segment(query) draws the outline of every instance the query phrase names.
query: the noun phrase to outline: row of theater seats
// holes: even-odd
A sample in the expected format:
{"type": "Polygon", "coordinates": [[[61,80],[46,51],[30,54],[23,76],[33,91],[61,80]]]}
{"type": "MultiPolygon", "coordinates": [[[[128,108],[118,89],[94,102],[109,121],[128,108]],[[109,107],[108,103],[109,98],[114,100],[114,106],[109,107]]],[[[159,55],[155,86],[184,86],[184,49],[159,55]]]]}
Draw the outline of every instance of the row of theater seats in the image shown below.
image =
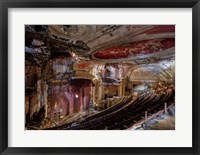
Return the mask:
{"type": "Polygon", "coordinates": [[[126,129],[131,127],[134,123],[135,122],[137,122],[141,120],[145,113],[145,111],[148,111],[150,113],[154,113],[160,110],[160,108],[164,108],[163,104],[162,104],[165,98],[162,98],[166,96],[162,95],[158,98],[160,99],[155,99],[155,96],[153,95],[150,97],[149,97],[143,101],[140,101],[138,102],[133,106],[129,109],[128,109],[122,113],[121,112],[121,117],[123,117],[123,121],[119,121],[114,125],[111,126],[107,129],[112,129],[110,130],[117,129],[126,129]],[[154,111],[154,112],[152,111],[153,109],[154,111]]]}
{"type": "MultiPolygon", "coordinates": [[[[80,122],[77,123],[81,124],[87,128],[87,127],[91,127],[91,124],[101,123],[101,120],[106,117],[110,117],[108,116],[112,115],[118,111],[122,108],[127,104],[132,101],[132,96],[126,97],[128,96],[124,97],[122,101],[119,103],[99,113],[95,115],[91,116],[80,122]]],[[[72,127],[72,129],[77,129],[81,126],[79,125],[80,126],[72,127]]],[[[71,128],[70,126],[69,129],[71,129],[71,128]]]]}
{"type": "MultiPolygon", "coordinates": [[[[119,99],[119,102],[112,106],[100,112],[87,117],[84,117],[80,120],[76,120],[75,119],[76,123],[82,122],[81,123],[87,122],[91,120],[92,121],[96,121],[96,119],[97,119],[108,114],[110,114],[114,112],[118,109],[122,108],[125,104],[129,103],[132,99],[132,96],[124,96],[123,99],[122,97],[120,101],[119,99]]],[[[54,129],[54,130],[57,129],[55,130],[61,129],[65,129],[69,127],[74,125],[74,123],[72,122],[61,126],[50,128],[51,130],[54,129]]]]}
{"type": "Polygon", "coordinates": [[[74,122],[70,123],[51,129],[70,130],[106,130],[104,129],[111,130],[122,130],[130,128],[135,123],[143,119],[145,111],[149,111],[148,112],[149,115],[153,114],[159,111],[164,108],[164,103],[167,102],[169,103],[174,101],[174,91],[167,91],[166,93],[162,94],[158,94],[154,92],[149,92],[141,94],[135,101],[132,100],[132,96],[122,98],[122,100],[117,104],[101,112],[85,118],[83,120],[75,121],[75,125],[72,123],[74,122]]]}
{"type": "Polygon", "coordinates": [[[67,128],[63,128],[63,129],[74,130],[106,130],[104,129],[111,130],[121,130],[126,129],[130,127],[136,122],[137,122],[143,118],[145,111],[149,111],[147,112],[152,114],[164,108],[164,102],[168,102],[172,99],[174,98],[174,93],[171,91],[164,94],[162,94],[158,95],[154,93],[150,93],[142,95],[135,101],[130,100],[130,96],[128,100],[127,99],[121,103],[119,103],[119,108],[117,105],[112,108],[114,109],[109,109],[92,117],[88,117],[85,121],[81,121],[75,126],[68,126],[67,128]]]}
{"type": "Polygon", "coordinates": [[[104,116],[106,114],[111,113],[117,110],[118,109],[119,109],[124,106],[128,102],[132,100],[132,97],[130,96],[128,97],[126,96],[124,97],[116,104],[98,113],[93,115],[86,118],[85,119],[84,121],[86,121],[99,117],[104,116]]]}

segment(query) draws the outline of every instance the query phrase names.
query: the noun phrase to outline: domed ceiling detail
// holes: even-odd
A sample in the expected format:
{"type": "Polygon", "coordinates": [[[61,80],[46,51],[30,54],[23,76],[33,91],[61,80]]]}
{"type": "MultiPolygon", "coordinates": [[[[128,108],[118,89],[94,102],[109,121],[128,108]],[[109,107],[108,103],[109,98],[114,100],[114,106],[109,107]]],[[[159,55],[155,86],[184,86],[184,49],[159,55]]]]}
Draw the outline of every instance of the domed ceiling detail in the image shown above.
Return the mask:
{"type": "Polygon", "coordinates": [[[26,32],[25,49],[27,57],[26,58],[29,62],[38,66],[41,66],[51,59],[57,56],[70,59],[78,64],[74,66],[78,69],[86,69],[89,65],[87,61],[89,61],[92,63],[109,63],[112,59],[112,63],[119,63],[124,62],[135,64],[144,64],[157,62],[163,60],[174,59],[175,53],[175,25],[26,25],[26,32]]]}
{"type": "Polygon", "coordinates": [[[157,39],[145,40],[131,43],[123,45],[117,46],[111,48],[103,49],[105,50],[98,51],[93,54],[93,58],[102,59],[118,59],[135,57],[139,56],[146,55],[159,52],[163,52],[165,50],[175,46],[175,39],[173,38],[164,38],[162,39],[157,39]]]}

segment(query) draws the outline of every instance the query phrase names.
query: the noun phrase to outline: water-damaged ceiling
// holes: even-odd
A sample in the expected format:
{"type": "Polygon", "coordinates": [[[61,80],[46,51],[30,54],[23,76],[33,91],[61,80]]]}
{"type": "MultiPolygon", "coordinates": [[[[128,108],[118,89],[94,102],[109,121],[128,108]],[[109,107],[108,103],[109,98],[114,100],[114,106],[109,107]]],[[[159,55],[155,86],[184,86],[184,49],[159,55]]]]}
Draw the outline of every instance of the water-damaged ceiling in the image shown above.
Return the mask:
{"type": "Polygon", "coordinates": [[[81,66],[81,61],[101,63],[130,63],[136,66],[144,64],[150,64],[157,63],[163,61],[175,61],[175,25],[25,25],[25,41],[26,63],[27,66],[33,65],[38,66],[42,66],[46,63],[51,59],[57,57],[61,57],[73,60],[79,63],[79,66],[81,66]]]}

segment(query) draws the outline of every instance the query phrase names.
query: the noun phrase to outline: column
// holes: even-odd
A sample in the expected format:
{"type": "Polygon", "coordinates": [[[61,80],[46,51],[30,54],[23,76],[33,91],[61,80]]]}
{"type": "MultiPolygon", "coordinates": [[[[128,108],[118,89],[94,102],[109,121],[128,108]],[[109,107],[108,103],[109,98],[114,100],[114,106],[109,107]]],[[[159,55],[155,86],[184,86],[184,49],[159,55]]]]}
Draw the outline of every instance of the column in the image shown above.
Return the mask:
{"type": "Polygon", "coordinates": [[[121,82],[118,87],[118,96],[121,97],[123,96],[123,83],[121,82]]]}
{"type": "Polygon", "coordinates": [[[102,98],[102,88],[100,84],[98,84],[98,88],[99,92],[98,100],[101,100],[102,98]]]}
{"type": "Polygon", "coordinates": [[[28,99],[29,111],[29,122],[31,119],[31,96],[29,96],[28,99]]]}
{"type": "Polygon", "coordinates": [[[37,100],[38,104],[37,107],[37,111],[39,111],[41,107],[42,94],[41,87],[41,80],[38,80],[37,83],[37,100]]]}
{"type": "Polygon", "coordinates": [[[127,84],[127,80],[125,79],[123,79],[122,82],[122,95],[123,97],[126,93],[126,90],[125,89],[127,84]]]}
{"type": "Polygon", "coordinates": [[[45,81],[44,83],[42,80],[38,80],[37,83],[37,95],[36,93],[37,97],[37,113],[44,104],[45,107],[45,119],[47,116],[48,100],[48,86],[45,81]]]}
{"type": "Polygon", "coordinates": [[[96,102],[96,86],[92,87],[92,98],[93,106],[96,102]]]}
{"type": "Polygon", "coordinates": [[[101,85],[101,99],[104,99],[105,98],[104,85],[101,85]]]}
{"type": "Polygon", "coordinates": [[[45,113],[45,119],[47,116],[48,102],[48,86],[45,82],[44,84],[44,90],[43,91],[44,99],[45,113]]]}
{"type": "Polygon", "coordinates": [[[126,93],[125,92],[125,85],[122,85],[122,90],[123,88],[122,95],[123,97],[126,93]]]}

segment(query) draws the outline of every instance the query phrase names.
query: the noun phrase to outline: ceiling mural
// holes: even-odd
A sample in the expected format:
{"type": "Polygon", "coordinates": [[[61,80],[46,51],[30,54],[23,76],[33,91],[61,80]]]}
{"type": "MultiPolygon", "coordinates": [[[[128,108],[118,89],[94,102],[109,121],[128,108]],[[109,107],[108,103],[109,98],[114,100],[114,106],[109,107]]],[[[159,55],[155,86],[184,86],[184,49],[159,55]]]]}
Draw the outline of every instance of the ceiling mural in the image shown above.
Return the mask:
{"type": "Polygon", "coordinates": [[[81,70],[89,68],[93,63],[92,61],[84,61],[74,64],[74,69],[79,70],[81,70]]]}
{"type": "Polygon", "coordinates": [[[175,46],[175,39],[173,38],[163,38],[161,39],[157,39],[145,40],[127,44],[125,45],[116,46],[111,48],[105,49],[101,51],[95,52],[93,55],[94,58],[103,59],[115,59],[128,58],[136,56],[146,55],[154,53],[161,52],[167,49],[175,46]]]}

